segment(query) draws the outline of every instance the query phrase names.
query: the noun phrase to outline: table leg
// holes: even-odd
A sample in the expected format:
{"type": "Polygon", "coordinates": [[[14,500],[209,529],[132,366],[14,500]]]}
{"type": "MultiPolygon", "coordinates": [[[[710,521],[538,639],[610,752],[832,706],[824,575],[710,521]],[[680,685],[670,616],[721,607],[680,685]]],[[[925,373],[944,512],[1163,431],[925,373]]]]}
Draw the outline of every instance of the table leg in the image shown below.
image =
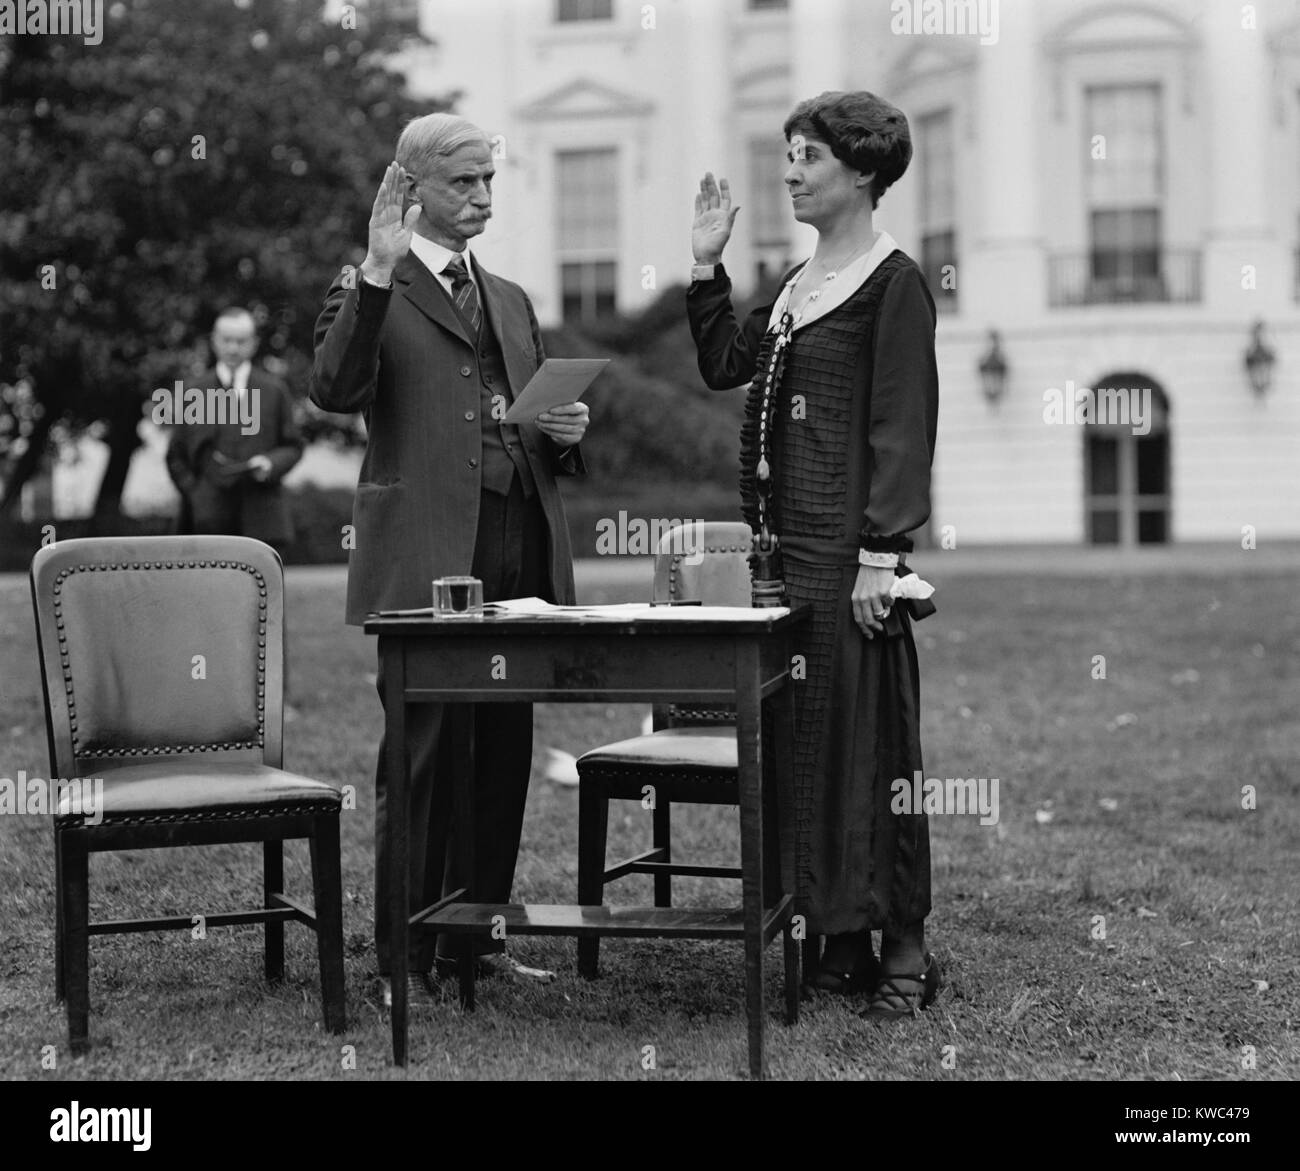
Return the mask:
{"type": "Polygon", "coordinates": [[[749,1063],[750,1076],[761,1080],[765,1075],[763,1044],[764,1009],[763,968],[764,950],[762,934],[765,906],[763,873],[764,865],[762,746],[758,648],[751,640],[737,643],[736,668],[736,722],[746,987],[749,1063]]]}
{"type": "Polygon", "coordinates": [[[408,756],[406,742],[405,655],[401,641],[383,639],[385,697],[386,779],[387,786],[385,828],[389,874],[389,948],[391,995],[391,1025],[394,1064],[406,1065],[407,1052],[408,937],[409,933],[409,853],[410,789],[408,756]]]}
{"type": "MultiPolygon", "coordinates": [[[[452,786],[451,835],[453,878],[451,889],[464,888],[464,901],[474,902],[477,896],[475,880],[475,834],[474,793],[475,759],[474,706],[466,704],[448,705],[444,718],[444,734],[450,737],[450,759],[455,762],[456,770],[450,780],[452,786]]],[[[474,936],[466,932],[455,939],[460,1000],[466,1010],[472,1011],[475,1007],[474,936]]]]}
{"type": "MultiPolygon", "coordinates": [[[[768,702],[767,713],[771,720],[772,761],[770,770],[765,770],[765,789],[767,816],[764,827],[767,835],[765,864],[765,899],[770,905],[786,892],[782,877],[783,863],[793,880],[793,850],[785,850],[785,843],[793,839],[793,756],[794,726],[793,683],[787,675],[784,685],[768,702]]],[[[785,1023],[797,1023],[799,1010],[799,946],[794,934],[794,909],[783,927],[785,1023]]]]}

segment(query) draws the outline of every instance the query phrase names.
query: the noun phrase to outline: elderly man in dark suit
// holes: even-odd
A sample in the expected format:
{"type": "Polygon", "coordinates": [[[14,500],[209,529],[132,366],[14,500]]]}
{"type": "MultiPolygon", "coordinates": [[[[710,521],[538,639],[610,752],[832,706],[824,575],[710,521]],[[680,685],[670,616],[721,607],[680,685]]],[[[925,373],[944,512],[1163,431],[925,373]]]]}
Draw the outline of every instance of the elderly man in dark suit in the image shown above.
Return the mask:
{"type": "Polygon", "coordinates": [[[236,392],[219,419],[207,415],[195,422],[176,421],[165,459],[170,476],[183,496],[178,526],[181,532],[242,535],[257,538],[283,550],[294,536],[290,514],[281,486],[282,477],[301,459],[304,445],[294,416],[293,399],[284,381],[252,363],[258,340],[254,321],[248,310],[232,306],[218,315],[210,338],[216,364],[201,375],[201,389],[222,388],[236,392]]]}
{"type": "MultiPolygon", "coordinates": [[[[439,113],[416,119],[403,130],[371,211],[368,252],[359,275],[347,269],[332,285],[316,327],[316,355],[308,393],[321,408],[338,412],[364,411],[369,436],[354,503],[355,544],[349,562],[347,623],[360,624],[368,612],[429,606],[432,578],[469,573],[482,580],[485,600],[537,595],[562,604],[575,601],[570,542],[556,476],[584,474],[578,443],[587,428],[588,407],[578,402],[553,408],[530,423],[506,426],[499,418],[545,357],[533,308],[520,286],[487,272],[466,247],[491,218],[493,151],[483,131],[463,118],[439,113]]],[[[480,704],[474,710],[476,899],[488,902],[509,901],[525,806],[532,750],[532,704],[480,704]]],[[[410,843],[412,909],[436,902],[444,887],[447,850],[449,738],[441,736],[445,707],[423,704],[414,706],[406,724],[412,772],[410,843]]],[[[383,849],[386,786],[384,745],[381,740],[376,780],[376,943],[381,977],[390,970],[387,935],[387,867],[383,849]]],[[[431,970],[451,970],[451,940],[440,938],[436,955],[426,933],[414,933],[409,961],[416,992],[430,990],[431,970]]],[[[504,966],[518,974],[550,975],[483,955],[478,962],[484,975],[504,966]]],[[[485,939],[478,945],[486,952],[501,947],[485,939]]]]}

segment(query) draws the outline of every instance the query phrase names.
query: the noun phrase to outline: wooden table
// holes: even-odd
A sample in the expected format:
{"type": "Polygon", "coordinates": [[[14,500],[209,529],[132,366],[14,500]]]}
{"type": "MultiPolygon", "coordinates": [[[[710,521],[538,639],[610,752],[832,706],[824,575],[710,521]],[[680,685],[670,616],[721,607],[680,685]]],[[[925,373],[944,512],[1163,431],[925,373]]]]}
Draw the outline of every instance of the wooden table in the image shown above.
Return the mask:
{"type": "MultiPolygon", "coordinates": [[[[427,614],[370,616],[363,629],[378,638],[384,669],[389,817],[385,826],[389,874],[393,1054],[396,1065],[406,1064],[408,932],[412,929],[462,934],[459,965],[462,1001],[472,1009],[474,993],[472,938],[504,923],[506,934],[737,939],[744,943],[750,1074],[764,1076],[764,948],[778,932],[784,935],[786,1021],[794,1022],[798,1011],[798,948],[793,927],[792,897],[781,890],[775,785],[764,786],[762,740],[764,710],[773,723],[773,766],[788,779],[792,761],[793,711],[789,680],[791,637],[808,617],[807,608],[747,610],[737,618],[710,618],[707,611],[629,618],[625,607],[598,607],[552,615],[437,618],[427,614]],[[743,906],[739,910],[473,903],[473,807],[469,772],[453,778],[452,815],[456,825],[455,892],[409,917],[408,827],[410,782],[406,740],[406,704],[425,702],[460,704],[515,701],[736,704],[743,906]]],[[[471,760],[470,721],[451,717],[443,725],[458,740],[456,759],[471,760]]]]}

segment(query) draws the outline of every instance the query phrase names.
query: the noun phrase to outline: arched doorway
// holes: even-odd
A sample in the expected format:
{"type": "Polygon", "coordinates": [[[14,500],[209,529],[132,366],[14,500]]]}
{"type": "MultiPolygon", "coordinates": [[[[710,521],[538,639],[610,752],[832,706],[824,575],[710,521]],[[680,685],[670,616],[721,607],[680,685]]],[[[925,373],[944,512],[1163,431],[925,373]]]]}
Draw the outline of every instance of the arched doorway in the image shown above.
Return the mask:
{"type": "Polygon", "coordinates": [[[1147,375],[1131,371],[1110,374],[1096,383],[1092,416],[1084,431],[1085,507],[1085,533],[1088,544],[1129,546],[1168,543],[1171,531],[1170,437],[1168,400],[1162,388],[1147,375]]]}

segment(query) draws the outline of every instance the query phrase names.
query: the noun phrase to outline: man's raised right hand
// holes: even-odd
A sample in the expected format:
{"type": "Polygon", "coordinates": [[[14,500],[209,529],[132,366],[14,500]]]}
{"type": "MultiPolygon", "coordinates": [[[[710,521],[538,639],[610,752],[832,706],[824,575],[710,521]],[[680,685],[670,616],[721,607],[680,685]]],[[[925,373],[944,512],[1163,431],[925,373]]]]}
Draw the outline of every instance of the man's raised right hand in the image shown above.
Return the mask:
{"type": "Polygon", "coordinates": [[[362,265],[362,273],[367,279],[382,284],[390,284],[393,268],[409,250],[414,227],[422,212],[420,204],[414,204],[402,215],[407,176],[404,168],[394,162],[389,164],[375,199],[369,223],[368,253],[362,265]]]}

